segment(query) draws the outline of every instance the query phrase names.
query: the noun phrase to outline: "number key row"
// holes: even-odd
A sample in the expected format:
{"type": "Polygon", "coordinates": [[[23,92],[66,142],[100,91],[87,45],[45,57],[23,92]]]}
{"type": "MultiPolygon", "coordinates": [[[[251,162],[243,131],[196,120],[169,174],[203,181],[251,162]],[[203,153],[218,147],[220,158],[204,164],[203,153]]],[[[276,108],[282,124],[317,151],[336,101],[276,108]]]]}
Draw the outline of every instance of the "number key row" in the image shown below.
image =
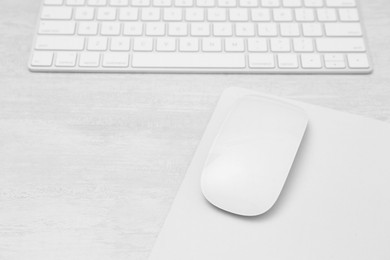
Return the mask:
{"type": "Polygon", "coordinates": [[[216,52],[220,51],[233,52],[243,52],[247,50],[250,52],[264,52],[268,51],[275,52],[315,52],[363,52],[367,50],[363,38],[318,38],[314,39],[304,38],[297,38],[293,39],[283,38],[272,38],[268,39],[264,38],[227,38],[225,39],[212,37],[202,38],[177,38],[163,37],[159,38],[147,37],[139,37],[132,39],[129,37],[113,37],[111,38],[98,36],[86,38],[82,37],[60,36],[55,37],[49,36],[38,36],[35,45],[35,50],[59,50],[80,51],[86,49],[92,51],[105,51],[109,49],[115,51],[130,51],[130,45],[133,41],[133,51],[176,51],[178,46],[178,51],[205,51],[216,52]]]}
{"type": "Polygon", "coordinates": [[[65,4],[72,6],[80,6],[84,5],[97,6],[104,6],[108,5],[115,6],[126,6],[130,5],[135,6],[158,6],[162,7],[175,5],[176,6],[187,7],[191,6],[208,7],[220,6],[221,7],[256,7],[260,6],[265,7],[277,7],[281,6],[288,7],[299,7],[303,6],[308,7],[320,7],[324,6],[335,7],[351,7],[356,6],[356,0],[45,0],[44,5],[52,5],[56,6],[65,4]]]}
{"type": "Polygon", "coordinates": [[[335,23],[327,23],[323,24],[317,23],[306,23],[302,24],[296,23],[284,23],[280,24],[272,23],[238,23],[234,24],[228,23],[219,23],[215,24],[205,23],[191,23],[189,24],[181,22],[175,23],[164,23],[152,22],[148,23],[134,22],[121,23],[111,22],[105,22],[101,23],[93,22],[56,21],[41,21],[39,28],[38,33],[42,35],[74,35],[78,24],[77,34],[88,36],[95,36],[99,34],[103,36],[117,36],[121,35],[130,36],[162,36],[166,35],[171,36],[236,36],[245,37],[264,36],[275,37],[280,35],[290,37],[306,36],[307,37],[319,37],[324,35],[334,37],[358,37],[362,36],[362,29],[359,23],[345,23],[341,24],[335,23]]]}

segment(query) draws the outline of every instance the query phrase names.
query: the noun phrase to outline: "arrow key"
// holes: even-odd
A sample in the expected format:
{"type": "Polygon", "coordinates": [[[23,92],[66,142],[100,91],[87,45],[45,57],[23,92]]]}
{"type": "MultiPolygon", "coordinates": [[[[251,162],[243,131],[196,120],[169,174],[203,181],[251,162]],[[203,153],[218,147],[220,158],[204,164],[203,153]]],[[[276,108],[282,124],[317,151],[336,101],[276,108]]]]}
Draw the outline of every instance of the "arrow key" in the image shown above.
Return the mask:
{"type": "Polygon", "coordinates": [[[322,64],[320,55],[316,54],[302,54],[301,57],[301,62],[302,68],[307,69],[318,69],[322,68],[322,64]]]}

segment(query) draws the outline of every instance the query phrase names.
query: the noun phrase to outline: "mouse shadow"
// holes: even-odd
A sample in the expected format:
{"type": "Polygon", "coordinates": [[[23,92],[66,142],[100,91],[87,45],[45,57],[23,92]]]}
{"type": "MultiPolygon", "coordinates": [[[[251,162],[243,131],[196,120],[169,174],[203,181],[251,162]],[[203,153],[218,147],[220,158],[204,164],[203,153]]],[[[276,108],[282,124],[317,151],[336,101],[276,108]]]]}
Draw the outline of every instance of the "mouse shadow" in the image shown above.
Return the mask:
{"type": "Polygon", "coordinates": [[[290,170],[287,178],[281,192],[275,204],[266,212],[260,215],[256,216],[243,216],[228,212],[215,206],[209,202],[204,198],[208,205],[211,209],[217,211],[221,214],[223,214],[227,217],[235,218],[242,221],[254,221],[252,222],[266,221],[275,216],[273,215],[279,214],[280,210],[284,205],[289,203],[289,194],[295,189],[296,183],[299,179],[301,173],[299,171],[307,153],[307,147],[309,140],[310,130],[310,126],[308,125],[296,155],[292,166],[290,170]]]}

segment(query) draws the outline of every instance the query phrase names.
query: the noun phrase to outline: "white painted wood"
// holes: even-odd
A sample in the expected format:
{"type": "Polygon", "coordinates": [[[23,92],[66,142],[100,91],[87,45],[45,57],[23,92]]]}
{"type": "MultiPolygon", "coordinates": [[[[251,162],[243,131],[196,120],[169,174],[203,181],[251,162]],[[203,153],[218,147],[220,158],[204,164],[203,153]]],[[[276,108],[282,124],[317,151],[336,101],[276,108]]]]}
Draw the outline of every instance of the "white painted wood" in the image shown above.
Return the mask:
{"type": "Polygon", "coordinates": [[[147,258],[192,156],[220,94],[225,88],[235,86],[255,89],[264,93],[295,99],[390,122],[390,29],[390,2],[386,0],[362,0],[362,8],[375,68],[373,75],[210,75],[118,74],[43,74],[31,73],[26,69],[40,1],[2,0],[0,11],[0,156],[0,259],[143,259],[147,258]]]}

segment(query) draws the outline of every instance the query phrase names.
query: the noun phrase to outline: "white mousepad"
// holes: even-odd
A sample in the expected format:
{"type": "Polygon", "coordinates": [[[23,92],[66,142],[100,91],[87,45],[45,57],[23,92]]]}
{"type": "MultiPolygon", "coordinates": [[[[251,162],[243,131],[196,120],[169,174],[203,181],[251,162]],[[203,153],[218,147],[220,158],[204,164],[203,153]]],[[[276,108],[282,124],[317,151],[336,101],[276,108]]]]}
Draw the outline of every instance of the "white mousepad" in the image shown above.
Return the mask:
{"type": "Polygon", "coordinates": [[[283,100],[304,108],[309,116],[309,124],[298,154],[281,195],[275,206],[266,214],[255,217],[240,217],[220,210],[209,204],[202,195],[200,188],[200,174],[209,149],[228,110],[238,98],[248,95],[261,95],[255,91],[233,88],[225,91],[220,100],[201,141],[150,257],[151,260],[231,260],[263,259],[272,260],[327,260],[331,259],[344,260],[364,260],[368,259],[383,260],[390,260],[390,125],[382,122],[298,102],[283,100]]]}

